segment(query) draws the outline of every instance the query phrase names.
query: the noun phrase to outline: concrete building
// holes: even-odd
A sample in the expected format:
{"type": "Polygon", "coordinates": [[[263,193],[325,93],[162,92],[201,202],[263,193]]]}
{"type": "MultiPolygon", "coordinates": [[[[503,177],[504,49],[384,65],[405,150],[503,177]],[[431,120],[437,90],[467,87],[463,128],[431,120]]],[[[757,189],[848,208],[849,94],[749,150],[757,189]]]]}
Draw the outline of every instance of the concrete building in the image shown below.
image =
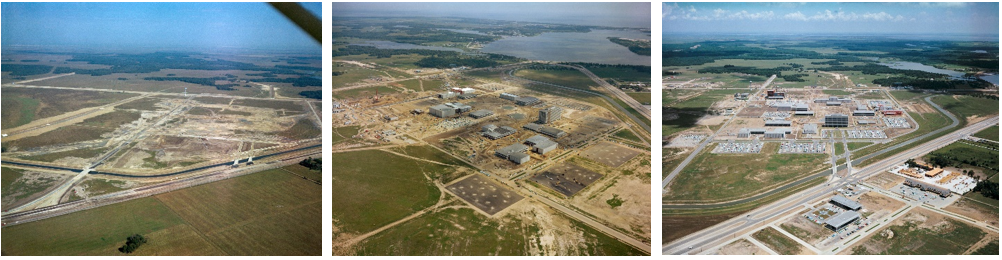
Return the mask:
{"type": "Polygon", "coordinates": [[[878,121],[870,120],[857,120],[857,124],[860,125],[865,125],[876,124],[877,122],[878,121]]]}
{"type": "Polygon", "coordinates": [[[831,203],[844,208],[847,209],[857,211],[861,209],[863,205],[858,202],[849,199],[841,195],[837,195],[830,199],[831,203]]]}
{"type": "Polygon", "coordinates": [[[826,106],[841,106],[842,103],[841,102],[833,101],[827,101],[826,104],[826,106]]]}
{"type": "Polygon", "coordinates": [[[553,122],[561,118],[563,109],[559,107],[553,106],[539,111],[539,117],[537,122],[540,124],[548,124],[553,122]]]}
{"type": "Polygon", "coordinates": [[[530,158],[528,154],[524,153],[527,151],[528,147],[524,145],[516,143],[502,148],[495,151],[495,155],[501,158],[506,159],[513,162],[517,164],[522,164],[528,162],[530,158]]]}
{"type": "Polygon", "coordinates": [[[789,128],[776,128],[767,131],[763,133],[764,137],[767,138],[776,138],[781,139],[785,138],[786,133],[787,134],[791,134],[792,130],[789,128]]]}
{"type": "Polygon", "coordinates": [[[792,108],[793,111],[809,111],[810,109],[808,105],[807,104],[803,104],[799,103],[798,104],[794,104],[792,108]]]}
{"type": "Polygon", "coordinates": [[[451,117],[455,115],[455,109],[452,108],[443,104],[438,104],[440,105],[436,105],[429,108],[429,114],[440,118],[444,118],[451,117]]]}
{"type": "Polygon", "coordinates": [[[854,211],[845,211],[835,216],[831,217],[825,221],[825,226],[834,231],[837,231],[854,222],[862,216],[858,212],[854,211]]]}
{"type": "Polygon", "coordinates": [[[471,94],[475,93],[475,89],[469,88],[452,88],[451,91],[452,92],[460,94],[471,94]]]}
{"type": "Polygon", "coordinates": [[[874,111],[866,110],[854,110],[853,112],[853,116],[875,116],[875,112],[874,111]]]}
{"type": "Polygon", "coordinates": [[[509,100],[512,101],[516,101],[514,100],[520,97],[518,96],[513,94],[507,93],[501,93],[500,96],[501,99],[509,100]]]}
{"type": "Polygon", "coordinates": [[[842,114],[833,114],[829,115],[825,115],[823,127],[848,127],[849,121],[849,116],[842,114]]]}
{"type": "Polygon", "coordinates": [[[899,110],[883,110],[882,112],[884,116],[891,115],[903,115],[903,111],[899,110]]]}
{"type": "Polygon", "coordinates": [[[458,98],[462,100],[475,98],[478,95],[469,93],[463,93],[465,94],[460,94],[459,93],[458,98]]]}
{"type": "Polygon", "coordinates": [[[792,111],[795,104],[791,102],[777,102],[772,105],[772,106],[776,108],[779,111],[792,111]]]}
{"type": "Polygon", "coordinates": [[[949,196],[952,192],[948,189],[937,186],[910,178],[906,178],[904,184],[908,186],[913,187],[919,188],[924,191],[929,191],[937,194],[944,198],[949,196]]]}
{"type": "Polygon", "coordinates": [[[498,127],[492,124],[482,126],[482,131],[481,135],[486,137],[492,140],[496,140],[516,133],[517,130],[511,127],[505,126],[498,127]]]}
{"type": "Polygon", "coordinates": [[[735,93],[734,96],[735,99],[740,100],[748,100],[749,98],[750,93],[735,93]]]}
{"type": "Polygon", "coordinates": [[[543,134],[549,136],[553,138],[559,138],[567,135],[567,133],[559,129],[551,127],[545,126],[540,125],[535,123],[529,123],[525,125],[522,128],[543,134]]]}
{"type": "Polygon", "coordinates": [[[795,111],[794,114],[794,116],[813,116],[816,114],[812,111],[795,111]]]}
{"type": "Polygon", "coordinates": [[[749,135],[756,134],[764,134],[767,130],[763,128],[740,128],[737,135],[740,138],[747,138],[751,136],[749,135]]]}
{"type": "Polygon", "coordinates": [[[493,115],[493,112],[489,110],[485,109],[481,109],[473,112],[468,115],[471,117],[477,119],[493,115]]]}
{"type": "Polygon", "coordinates": [[[446,99],[456,97],[458,94],[454,92],[445,92],[437,94],[437,97],[441,99],[446,99]]]}
{"type": "Polygon", "coordinates": [[[791,126],[792,124],[792,122],[788,120],[765,120],[765,126],[791,126]]]}
{"type": "Polygon", "coordinates": [[[535,136],[528,138],[524,143],[531,146],[533,152],[540,154],[544,154],[557,148],[557,143],[547,138],[540,135],[535,135],[535,136]]]}
{"type": "Polygon", "coordinates": [[[817,134],[818,132],[818,125],[816,124],[805,124],[803,130],[803,134],[817,134]]]}
{"type": "Polygon", "coordinates": [[[526,96],[528,97],[520,97],[515,99],[515,103],[518,105],[523,106],[528,106],[537,104],[541,102],[541,100],[535,97],[530,97],[526,96]]]}

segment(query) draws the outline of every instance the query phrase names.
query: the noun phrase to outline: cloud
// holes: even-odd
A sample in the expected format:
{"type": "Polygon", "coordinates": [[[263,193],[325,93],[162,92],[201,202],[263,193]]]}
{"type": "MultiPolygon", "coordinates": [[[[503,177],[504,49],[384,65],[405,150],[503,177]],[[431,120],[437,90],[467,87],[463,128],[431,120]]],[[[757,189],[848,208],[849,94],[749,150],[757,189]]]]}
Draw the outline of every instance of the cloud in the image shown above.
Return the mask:
{"type": "Polygon", "coordinates": [[[784,20],[806,22],[806,21],[829,22],[848,22],[859,21],[882,22],[897,22],[914,20],[914,18],[891,14],[883,11],[859,13],[853,12],[845,12],[840,9],[819,11],[812,15],[807,15],[800,11],[778,14],[773,10],[755,11],[740,10],[738,11],[719,8],[708,10],[699,11],[693,6],[681,7],[677,4],[669,4],[665,3],[663,8],[662,17],[663,20],[717,21],[762,20],[784,20]]]}
{"type": "Polygon", "coordinates": [[[798,11],[794,13],[789,13],[783,16],[783,18],[788,20],[807,21],[808,19],[808,17],[799,11],[798,11]]]}

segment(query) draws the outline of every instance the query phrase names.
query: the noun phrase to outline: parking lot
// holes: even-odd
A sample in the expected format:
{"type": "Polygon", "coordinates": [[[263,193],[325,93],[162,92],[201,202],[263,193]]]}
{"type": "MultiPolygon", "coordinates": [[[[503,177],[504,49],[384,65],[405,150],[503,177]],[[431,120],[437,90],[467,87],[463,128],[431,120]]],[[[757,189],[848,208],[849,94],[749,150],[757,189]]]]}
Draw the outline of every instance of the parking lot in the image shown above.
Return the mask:
{"type": "Polygon", "coordinates": [[[726,143],[719,143],[714,149],[711,153],[760,153],[764,143],[758,142],[728,142],[726,143]]]}
{"type": "Polygon", "coordinates": [[[534,176],[532,180],[536,182],[552,189],[568,197],[572,196],[594,182],[601,178],[602,175],[571,163],[565,162],[534,176]]]}
{"type": "Polygon", "coordinates": [[[846,130],[845,133],[847,138],[852,139],[883,139],[887,138],[886,134],[881,130],[846,130]]]}
{"type": "Polygon", "coordinates": [[[883,120],[886,126],[890,128],[911,128],[911,126],[907,119],[902,117],[895,117],[891,118],[887,117],[884,117],[883,120]]]}
{"type": "Polygon", "coordinates": [[[820,142],[802,143],[784,142],[780,144],[779,153],[825,153],[827,145],[827,143],[820,142]]]}

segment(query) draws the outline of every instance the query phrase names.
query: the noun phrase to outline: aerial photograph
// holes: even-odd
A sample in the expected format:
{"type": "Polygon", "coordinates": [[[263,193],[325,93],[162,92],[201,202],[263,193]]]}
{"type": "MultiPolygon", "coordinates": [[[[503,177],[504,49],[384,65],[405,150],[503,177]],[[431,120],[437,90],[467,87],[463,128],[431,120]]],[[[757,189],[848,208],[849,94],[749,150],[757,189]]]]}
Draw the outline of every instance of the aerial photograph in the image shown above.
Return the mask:
{"type": "Polygon", "coordinates": [[[907,255],[999,254],[999,175],[998,3],[662,3],[663,47],[662,88],[662,253],[666,255],[697,254],[744,255],[907,255]]]}
{"type": "Polygon", "coordinates": [[[333,3],[333,122],[332,243],[334,255],[651,255],[651,133],[650,3],[333,3]]]}
{"type": "Polygon", "coordinates": [[[2,123],[0,127],[2,150],[2,178],[2,255],[320,255],[325,244],[322,240],[321,116],[322,50],[319,31],[321,3],[6,3],[2,3],[2,86],[2,123]]]}

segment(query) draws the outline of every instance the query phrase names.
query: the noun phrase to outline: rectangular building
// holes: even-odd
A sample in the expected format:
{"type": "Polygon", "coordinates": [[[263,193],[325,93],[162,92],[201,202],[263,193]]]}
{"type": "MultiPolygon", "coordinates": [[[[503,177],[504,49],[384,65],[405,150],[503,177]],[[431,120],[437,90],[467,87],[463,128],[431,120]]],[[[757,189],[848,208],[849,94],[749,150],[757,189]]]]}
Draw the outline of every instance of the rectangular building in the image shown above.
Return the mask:
{"type": "Polygon", "coordinates": [[[853,116],[875,116],[875,112],[874,111],[866,110],[854,110],[853,112],[853,116]]]}
{"type": "Polygon", "coordinates": [[[795,111],[794,114],[796,116],[813,116],[816,114],[812,111],[795,111]]]}
{"type": "Polygon", "coordinates": [[[482,133],[480,134],[492,140],[496,140],[516,133],[517,130],[511,127],[505,126],[498,127],[492,124],[482,126],[482,133]]]}
{"type": "Polygon", "coordinates": [[[825,221],[825,226],[834,231],[837,231],[852,223],[860,218],[862,216],[858,212],[854,211],[845,211],[835,216],[831,217],[825,221]]]}
{"type": "Polygon", "coordinates": [[[837,195],[829,199],[831,203],[844,208],[851,210],[858,210],[862,208],[862,204],[858,202],[849,199],[841,195],[837,195]]]}
{"type": "Polygon", "coordinates": [[[518,96],[513,94],[507,93],[501,93],[500,96],[501,99],[509,100],[512,101],[516,101],[514,100],[520,97],[518,96]]]}
{"type": "Polygon", "coordinates": [[[451,117],[455,115],[455,109],[450,107],[443,104],[438,104],[440,105],[436,105],[429,108],[429,114],[440,118],[444,118],[451,117]]]}
{"type": "Polygon", "coordinates": [[[527,146],[520,144],[516,143],[496,150],[495,155],[501,158],[514,162],[518,164],[522,164],[528,162],[530,158],[525,152],[528,148],[527,146]]]}
{"type": "Polygon", "coordinates": [[[849,116],[842,114],[832,114],[830,115],[826,115],[824,119],[824,127],[848,127],[849,121],[849,116]]]}
{"type": "Polygon", "coordinates": [[[818,132],[818,125],[816,124],[805,124],[803,130],[803,134],[817,134],[818,132]]]}
{"type": "Polygon", "coordinates": [[[517,98],[514,100],[517,105],[524,106],[528,106],[537,104],[541,102],[538,98],[534,97],[530,97],[526,96],[528,97],[521,97],[517,98]]]}
{"type": "Polygon", "coordinates": [[[559,107],[553,106],[548,108],[540,110],[539,113],[539,117],[537,122],[541,124],[548,124],[553,122],[561,118],[563,109],[559,107]]]}
{"type": "Polygon", "coordinates": [[[524,143],[531,146],[533,151],[539,154],[544,154],[557,148],[557,143],[547,138],[540,135],[535,135],[535,136],[528,138],[524,143]]]}
{"type": "Polygon", "coordinates": [[[766,120],[765,122],[765,126],[791,126],[792,122],[787,120],[766,120]]]}
{"type": "Polygon", "coordinates": [[[468,115],[471,117],[477,119],[493,115],[493,112],[490,110],[485,109],[481,109],[473,112],[468,115]]]}

